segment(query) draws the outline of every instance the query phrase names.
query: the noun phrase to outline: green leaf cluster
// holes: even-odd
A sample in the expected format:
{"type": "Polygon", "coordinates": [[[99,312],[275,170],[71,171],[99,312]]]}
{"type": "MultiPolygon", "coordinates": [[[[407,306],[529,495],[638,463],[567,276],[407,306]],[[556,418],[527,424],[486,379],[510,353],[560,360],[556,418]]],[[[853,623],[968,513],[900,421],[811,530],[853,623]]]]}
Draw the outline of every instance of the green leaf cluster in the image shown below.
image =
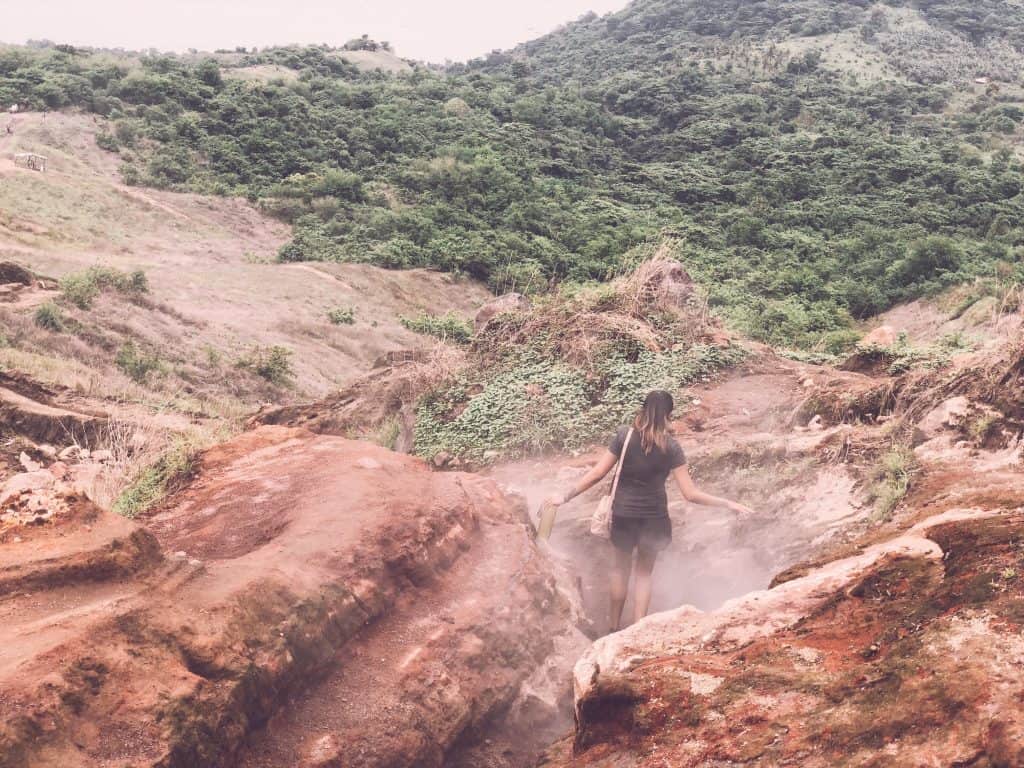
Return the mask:
{"type": "Polygon", "coordinates": [[[418,406],[413,450],[426,458],[443,452],[482,464],[500,457],[519,456],[550,450],[575,450],[603,437],[630,417],[651,389],[664,388],[678,394],[684,386],[738,361],[743,354],[739,349],[697,345],[690,348],[657,353],[646,351],[633,359],[623,350],[600,361],[598,374],[589,376],[578,367],[527,348],[516,353],[497,366],[464,372],[457,380],[425,397],[418,406]]]}

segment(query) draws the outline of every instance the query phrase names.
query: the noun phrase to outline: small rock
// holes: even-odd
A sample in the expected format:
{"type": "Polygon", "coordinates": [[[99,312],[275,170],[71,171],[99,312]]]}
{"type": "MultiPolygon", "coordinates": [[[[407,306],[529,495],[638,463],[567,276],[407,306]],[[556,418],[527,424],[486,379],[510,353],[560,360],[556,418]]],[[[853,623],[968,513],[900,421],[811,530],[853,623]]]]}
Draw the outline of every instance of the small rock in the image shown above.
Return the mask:
{"type": "Polygon", "coordinates": [[[819,414],[813,417],[807,424],[807,428],[814,431],[819,431],[825,428],[824,427],[822,416],[819,414]]]}
{"type": "Polygon", "coordinates": [[[98,450],[92,451],[91,456],[92,460],[102,463],[105,463],[113,460],[114,458],[112,451],[104,449],[102,450],[98,450]]]}
{"type": "Polygon", "coordinates": [[[813,378],[808,377],[802,381],[802,386],[805,388],[810,388],[814,386],[814,382],[813,378]]]}
{"type": "Polygon", "coordinates": [[[202,561],[198,559],[194,558],[193,558],[188,561],[189,565],[193,567],[198,567],[202,565],[202,561]]]}
{"type": "Polygon", "coordinates": [[[432,462],[436,468],[445,468],[452,460],[452,456],[448,452],[442,451],[434,455],[432,462]]]}
{"type": "Polygon", "coordinates": [[[48,458],[52,459],[57,457],[57,453],[56,448],[48,444],[38,445],[38,451],[48,458]]]}
{"type": "Polygon", "coordinates": [[[23,542],[23,538],[19,536],[14,536],[13,539],[13,543],[19,543],[23,542]]]}
{"type": "Polygon", "coordinates": [[[80,457],[80,447],[76,445],[73,445],[66,447],[59,452],[58,457],[60,460],[65,461],[76,459],[80,457]]]}
{"type": "Polygon", "coordinates": [[[354,462],[354,466],[361,469],[374,470],[380,469],[384,466],[378,461],[369,457],[362,457],[354,462]]]}
{"type": "Polygon", "coordinates": [[[21,452],[19,459],[21,465],[25,471],[30,473],[38,471],[42,469],[42,465],[29,457],[27,453],[21,452]]]}
{"type": "Polygon", "coordinates": [[[81,448],[79,452],[79,460],[86,460],[90,458],[91,454],[90,450],[85,448],[81,448]]]}
{"type": "Polygon", "coordinates": [[[176,551],[173,555],[174,558],[179,559],[185,559],[189,557],[186,551],[176,551]]]}

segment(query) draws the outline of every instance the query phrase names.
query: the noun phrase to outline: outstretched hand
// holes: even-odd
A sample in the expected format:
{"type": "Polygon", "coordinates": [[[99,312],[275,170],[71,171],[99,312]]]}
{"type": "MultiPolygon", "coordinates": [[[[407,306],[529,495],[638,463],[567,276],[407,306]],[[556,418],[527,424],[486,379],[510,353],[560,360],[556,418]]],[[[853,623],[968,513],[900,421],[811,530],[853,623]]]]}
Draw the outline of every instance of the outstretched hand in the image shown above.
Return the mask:
{"type": "Polygon", "coordinates": [[[749,519],[757,516],[756,512],[750,508],[737,502],[730,502],[729,509],[737,514],[738,519],[743,520],[749,519]]]}
{"type": "Polygon", "coordinates": [[[564,502],[564,496],[560,495],[553,495],[545,499],[544,504],[552,506],[557,507],[561,506],[564,502]]]}

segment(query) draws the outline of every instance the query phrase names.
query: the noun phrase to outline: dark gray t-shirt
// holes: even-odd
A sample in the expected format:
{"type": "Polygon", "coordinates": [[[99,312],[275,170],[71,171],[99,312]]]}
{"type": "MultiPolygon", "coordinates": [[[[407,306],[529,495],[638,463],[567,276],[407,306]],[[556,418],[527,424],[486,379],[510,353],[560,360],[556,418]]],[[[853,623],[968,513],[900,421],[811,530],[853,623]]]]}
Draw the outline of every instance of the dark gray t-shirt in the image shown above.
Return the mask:
{"type": "MultiPolygon", "coordinates": [[[[613,504],[613,515],[620,517],[660,517],[668,515],[667,504],[666,481],[672,470],[686,464],[686,459],[683,449],[673,437],[667,436],[666,451],[654,446],[649,454],[643,451],[640,434],[635,429],[624,457],[617,491],[613,504]]],[[[628,431],[628,427],[621,427],[607,448],[618,457],[621,453],[628,431]]]]}

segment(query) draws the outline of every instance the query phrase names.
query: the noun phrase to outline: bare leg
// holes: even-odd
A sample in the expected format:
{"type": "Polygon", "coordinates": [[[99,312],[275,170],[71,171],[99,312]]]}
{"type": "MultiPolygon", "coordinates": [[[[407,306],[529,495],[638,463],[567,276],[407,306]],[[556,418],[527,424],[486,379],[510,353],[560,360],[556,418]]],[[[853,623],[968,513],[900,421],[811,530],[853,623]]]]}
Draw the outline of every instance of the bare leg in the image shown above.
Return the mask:
{"type": "Polygon", "coordinates": [[[619,630],[621,625],[621,617],[625,602],[632,563],[632,553],[626,553],[614,547],[614,558],[610,574],[609,595],[610,599],[609,622],[609,632],[615,632],[619,630]]]}
{"type": "Polygon", "coordinates": [[[634,595],[634,622],[639,621],[647,615],[651,599],[652,585],[652,574],[657,557],[657,551],[638,548],[635,572],[634,595]]]}

